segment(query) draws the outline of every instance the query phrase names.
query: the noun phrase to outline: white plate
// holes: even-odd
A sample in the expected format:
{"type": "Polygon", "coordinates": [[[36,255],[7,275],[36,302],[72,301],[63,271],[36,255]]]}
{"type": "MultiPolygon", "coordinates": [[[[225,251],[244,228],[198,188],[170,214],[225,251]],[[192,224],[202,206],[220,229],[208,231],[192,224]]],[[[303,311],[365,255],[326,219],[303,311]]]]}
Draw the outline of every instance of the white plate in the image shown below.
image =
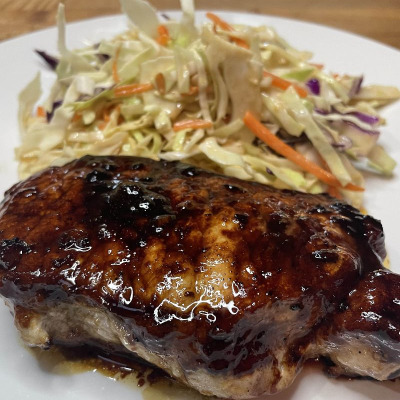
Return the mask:
{"type": "MultiPolygon", "coordinates": [[[[35,358],[20,343],[8,309],[0,303],[0,398],[6,400],[22,400],[26,399],[41,400],[103,399],[136,400],[142,399],[141,391],[93,372],[74,375],[63,375],[47,371],[40,366],[35,358]]],[[[400,86],[400,51],[358,36],[318,25],[280,18],[237,13],[219,12],[224,19],[233,23],[244,23],[257,25],[266,24],[272,26],[296,48],[313,51],[315,62],[323,63],[332,71],[353,74],[364,74],[366,82],[400,86]]],[[[0,158],[0,189],[1,193],[17,180],[13,149],[18,144],[17,109],[17,94],[40,68],[45,89],[53,83],[53,75],[45,69],[32,50],[37,49],[56,52],[56,29],[48,29],[0,43],[0,63],[1,67],[0,82],[1,137],[0,158]]],[[[324,376],[320,369],[307,369],[287,391],[271,398],[275,400],[330,400],[337,399],[368,400],[373,399],[398,400],[400,396],[400,381],[381,383],[366,381],[333,380],[324,376]]],[[[369,177],[367,184],[366,207],[371,214],[382,220],[386,235],[386,242],[393,270],[400,272],[399,260],[400,248],[396,243],[400,217],[400,182],[397,170],[395,178],[387,179],[369,177]]],[[[107,37],[126,29],[126,20],[122,15],[90,20],[68,25],[67,36],[70,48],[78,47],[87,42],[96,43],[100,38],[107,37]]],[[[384,110],[383,114],[389,123],[382,131],[381,141],[395,159],[400,161],[400,101],[384,110]]],[[[198,19],[202,19],[205,15],[199,12],[198,19]]]]}

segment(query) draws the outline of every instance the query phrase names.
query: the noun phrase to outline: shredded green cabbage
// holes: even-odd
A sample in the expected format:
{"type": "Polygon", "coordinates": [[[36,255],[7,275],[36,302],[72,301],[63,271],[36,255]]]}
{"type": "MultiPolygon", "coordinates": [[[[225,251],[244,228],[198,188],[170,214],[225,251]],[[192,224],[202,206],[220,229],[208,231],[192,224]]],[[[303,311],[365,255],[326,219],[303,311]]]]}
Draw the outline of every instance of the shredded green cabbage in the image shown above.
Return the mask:
{"type": "MultiPolygon", "coordinates": [[[[111,154],[134,155],[167,160],[180,160],[225,174],[282,188],[289,188],[311,193],[321,193],[329,190],[326,184],[275,152],[255,137],[243,123],[244,114],[249,110],[283,141],[312,161],[333,173],[343,186],[350,183],[363,187],[365,181],[357,166],[363,160],[379,174],[390,175],[396,164],[378,143],[379,127],[385,122],[378,114],[378,107],[400,98],[400,91],[393,87],[363,85],[360,77],[333,75],[311,62],[311,53],[293,48],[269,26],[257,27],[238,25],[227,31],[209,21],[196,27],[193,0],[181,0],[182,20],[161,21],[155,9],[144,0],[121,0],[122,9],[130,21],[129,29],[115,37],[77,50],[69,50],[66,45],[64,5],[60,5],[57,16],[59,61],[56,71],[56,81],[42,106],[48,116],[34,111],[40,96],[40,76],[36,76],[20,95],[19,118],[22,142],[16,153],[19,163],[19,174],[23,178],[50,165],[59,165],[86,154],[111,154]],[[208,123],[207,128],[176,128],[176,122],[197,119],[208,123]],[[289,86],[283,89],[266,72],[283,79],[289,86]],[[299,95],[299,87],[305,92],[305,96],[299,95]]],[[[362,193],[339,188],[341,195],[357,207],[362,204],[362,193]]]]}

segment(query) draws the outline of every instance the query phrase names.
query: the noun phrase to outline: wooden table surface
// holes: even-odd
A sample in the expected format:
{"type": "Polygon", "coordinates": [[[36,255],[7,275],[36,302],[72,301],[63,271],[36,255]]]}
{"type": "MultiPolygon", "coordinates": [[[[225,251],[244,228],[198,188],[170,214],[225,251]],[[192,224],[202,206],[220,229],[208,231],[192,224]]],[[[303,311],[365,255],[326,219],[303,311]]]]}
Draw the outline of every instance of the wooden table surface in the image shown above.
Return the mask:
{"type": "MultiPolygon", "coordinates": [[[[248,11],[272,15],[287,17],[314,22],[342,29],[368,37],[400,49],[400,0],[218,0],[196,0],[197,9],[216,9],[248,11]]],[[[57,6],[60,0],[0,0],[0,41],[43,28],[54,25],[57,6]]],[[[120,9],[119,0],[63,0],[66,5],[67,18],[69,22],[87,18],[118,13],[120,9]]],[[[152,5],[161,10],[179,8],[179,0],[151,0],[152,5]]]]}

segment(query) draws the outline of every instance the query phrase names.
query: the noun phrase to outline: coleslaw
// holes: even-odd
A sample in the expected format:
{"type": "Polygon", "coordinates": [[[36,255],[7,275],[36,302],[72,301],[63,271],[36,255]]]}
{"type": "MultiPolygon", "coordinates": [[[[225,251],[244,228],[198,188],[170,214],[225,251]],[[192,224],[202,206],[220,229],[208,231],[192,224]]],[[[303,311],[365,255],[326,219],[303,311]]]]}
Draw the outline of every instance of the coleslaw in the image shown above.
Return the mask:
{"type": "Polygon", "coordinates": [[[391,175],[396,164],[378,142],[381,126],[386,122],[379,114],[379,108],[400,98],[400,91],[392,86],[364,86],[362,77],[328,73],[323,66],[313,63],[311,53],[293,48],[270,27],[264,26],[231,25],[212,13],[207,13],[207,21],[200,26],[196,26],[193,0],[181,0],[182,18],[178,21],[162,18],[145,0],[121,0],[122,9],[130,21],[129,29],[117,36],[83,48],[70,50],[66,47],[64,6],[60,4],[57,18],[59,55],[55,57],[43,52],[39,53],[56,74],[56,79],[45,102],[37,107],[41,94],[40,74],[21,92],[19,113],[21,144],[16,150],[20,177],[24,178],[50,165],[59,165],[87,154],[100,155],[118,154],[182,161],[228,175],[277,187],[312,193],[328,192],[358,207],[362,205],[364,182],[363,169],[370,169],[382,175],[391,175]]]}

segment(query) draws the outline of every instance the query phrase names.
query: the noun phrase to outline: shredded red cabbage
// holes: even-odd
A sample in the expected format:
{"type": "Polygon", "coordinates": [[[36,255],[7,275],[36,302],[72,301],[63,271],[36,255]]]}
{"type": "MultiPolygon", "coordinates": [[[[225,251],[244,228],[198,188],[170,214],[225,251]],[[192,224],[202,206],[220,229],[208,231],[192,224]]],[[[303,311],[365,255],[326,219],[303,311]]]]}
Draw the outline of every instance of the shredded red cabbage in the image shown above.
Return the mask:
{"type": "Polygon", "coordinates": [[[380,134],[379,130],[373,129],[365,129],[361,127],[355,123],[354,123],[350,121],[342,121],[346,124],[351,126],[355,128],[359,131],[363,133],[365,133],[369,135],[375,136],[380,134]]]}
{"type": "Polygon", "coordinates": [[[58,65],[59,61],[59,59],[58,58],[51,55],[50,55],[44,51],[40,50],[35,50],[35,51],[45,62],[52,70],[55,70],[58,65]]]}
{"type": "Polygon", "coordinates": [[[355,116],[360,120],[371,125],[374,125],[378,123],[379,121],[379,117],[374,115],[371,115],[356,111],[357,112],[352,112],[348,114],[355,116]]]}
{"type": "Polygon", "coordinates": [[[306,82],[306,86],[310,89],[311,93],[315,95],[319,95],[320,93],[320,84],[318,79],[314,78],[312,78],[306,82]]]}
{"type": "Polygon", "coordinates": [[[50,122],[54,115],[55,110],[62,105],[63,101],[62,100],[58,100],[53,103],[53,106],[51,112],[47,112],[46,115],[47,122],[50,122]]]}
{"type": "Polygon", "coordinates": [[[354,97],[355,95],[359,93],[363,80],[363,76],[359,76],[361,77],[356,77],[353,82],[348,95],[349,95],[350,98],[354,97]]]}

